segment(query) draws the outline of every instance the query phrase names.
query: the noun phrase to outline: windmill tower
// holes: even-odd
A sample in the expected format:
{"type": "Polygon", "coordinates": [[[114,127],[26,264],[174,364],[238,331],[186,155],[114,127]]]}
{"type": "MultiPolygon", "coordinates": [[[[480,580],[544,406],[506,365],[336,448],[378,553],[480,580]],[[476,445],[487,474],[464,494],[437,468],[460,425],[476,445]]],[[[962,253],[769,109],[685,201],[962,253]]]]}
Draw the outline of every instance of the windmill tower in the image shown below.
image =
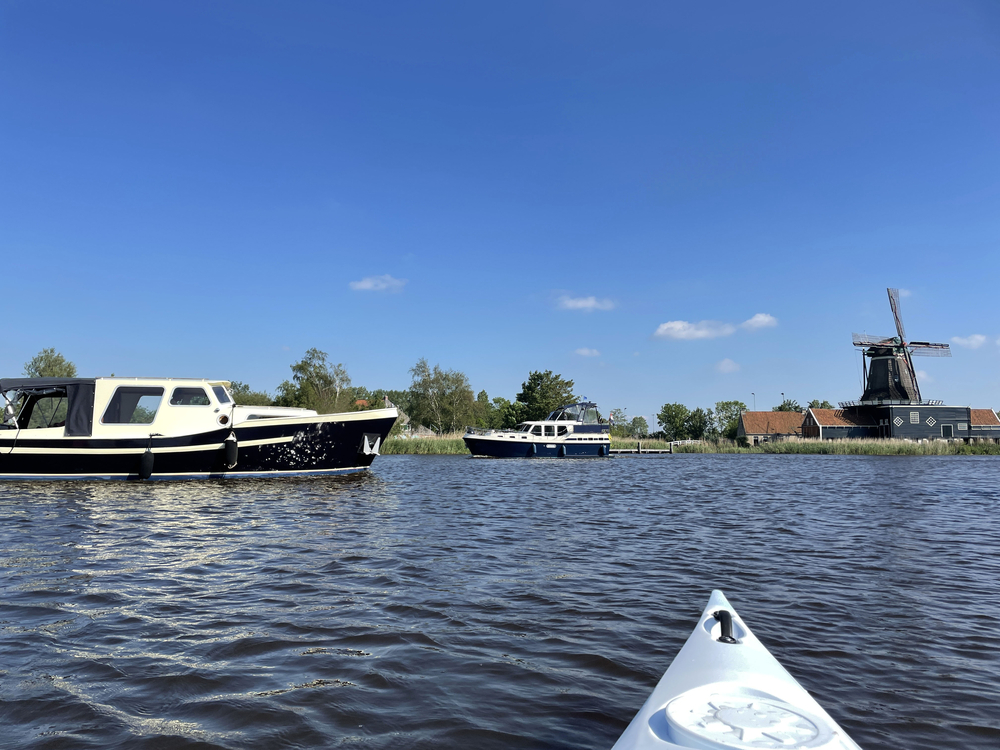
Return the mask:
{"type": "Polygon", "coordinates": [[[865,370],[864,392],[859,403],[865,405],[922,403],[912,356],[951,357],[949,344],[925,342],[913,342],[907,340],[900,314],[899,289],[888,288],[887,290],[898,336],[892,337],[879,337],[853,333],[854,346],[860,348],[869,362],[865,370]]]}

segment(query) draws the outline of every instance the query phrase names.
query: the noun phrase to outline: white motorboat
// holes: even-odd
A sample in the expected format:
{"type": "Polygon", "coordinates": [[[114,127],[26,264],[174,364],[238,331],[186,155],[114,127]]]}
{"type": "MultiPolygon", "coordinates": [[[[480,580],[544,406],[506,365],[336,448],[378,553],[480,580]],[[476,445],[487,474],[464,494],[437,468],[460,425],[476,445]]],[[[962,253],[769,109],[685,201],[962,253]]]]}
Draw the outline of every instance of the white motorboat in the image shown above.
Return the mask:
{"type": "Polygon", "coordinates": [[[719,590],[714,591],[696,627],[648,699],[617,742],[612,750],[755,750],[766,749],[861,750],[815,699],[789,674],[752,633],[719,590]]]}
{"type": "Polygon", "coordinates": [[[399,413],[393,408],[324,415],[308,409],[235,405],[225,381],[190,379],[108,377],[104,378],[32,378],[0,379],[3,413],[0,429],[0,479],[178,479],[224,477],[251,477],[343,473],[365,470],[370,466],[399,413]]]}
{"type": "Polygon", "coordinates": [[[589,458],[610,456],[609,425],[600,418],[596,403],[582,402],[577,404],[563,406],[549,414],[545,420],[528,421],[521,423],[510,429],[495,429],[468,427],[463,439],[472,455],[497,458],[589,458]]]}

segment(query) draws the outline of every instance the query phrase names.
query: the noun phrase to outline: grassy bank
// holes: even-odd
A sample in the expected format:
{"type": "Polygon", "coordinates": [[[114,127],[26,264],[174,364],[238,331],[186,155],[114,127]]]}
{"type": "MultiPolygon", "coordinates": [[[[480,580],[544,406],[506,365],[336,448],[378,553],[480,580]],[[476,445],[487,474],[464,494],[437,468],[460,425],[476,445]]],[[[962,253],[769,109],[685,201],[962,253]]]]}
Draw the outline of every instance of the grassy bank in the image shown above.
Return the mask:
{"type": "Polygon", "coordinates": [[[1000,455],[1000,444],[986,443],[966,444],[962,442],[934,441],[920,443],[897,440],[847,439],[843,440],[802,440],[767,443],[750,447],[742,447],[731,441],[707,441],[702,443],[674,446],[674,453],[735,453],[758,454],[817,454],[840,455],[1000,455]]]}
{"type": "Polygon", "coordinates": [[[461,432],[437,436],[412,439],[393,437],[383,442],[380,451],[382,455],[470,455],[461,437],[461,432]]]}
{"type": "MultiPolygon", "coordinates": [[[[804,454],[851,455],[1000,455],[1000,444],[967,444],[960,442],[935,441],[919,443],[896,440],[877,440],[852,439],[831,441],[815,440],[782,441],[744,448],[731,441],[706,441],[701,443],[674,445],[673,453],[804,454]]],[[[415,439],[389,438],[381,446],[382,455],[470,455],[459,432],[445,435],[415,439]]],[[[638,440],[632,439],[612,438],[611,445],[613,449],[634,449],[638,440]]],[[[664,441],[641,440],[643,449],[668,449],[670,444],[664,441]]]]}

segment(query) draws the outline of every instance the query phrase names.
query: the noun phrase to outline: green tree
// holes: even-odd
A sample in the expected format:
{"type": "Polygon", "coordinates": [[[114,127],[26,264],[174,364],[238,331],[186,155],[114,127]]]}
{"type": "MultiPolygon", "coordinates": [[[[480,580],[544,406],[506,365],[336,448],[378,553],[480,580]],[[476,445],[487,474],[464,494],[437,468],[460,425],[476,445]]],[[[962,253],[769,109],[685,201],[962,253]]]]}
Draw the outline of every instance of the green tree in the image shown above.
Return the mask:
{"type": "Polygon", "coordinates": [[[233,398],[235,403],[239,405],[258,406],[267,406],[273,404],[273,400],[266,392],[260,391],[253,391],[248,384],[237,380],[230,381],[229,391],[233,398]]]}
{"type": "Polygon", "coordinates": [[[684,431],[688,438],[698,440],[703,439],[712,426],[712,411],[703,409],[698,407],[687,415],[684,421],[684,431]]]}
{"type": "Polygon", "coordinates": [[[77,370],[74,364],[66,359],[53,348],[46,348],[41,351],[24,365],[23,374],[27,377],[49,377],[72,378],[77,377],[77,370]]]}
{"type": "Polygon", "coordinates": [[[657,420],[667,440],[682,440],[687,438],[686,423],[691,411],[681,403],[668,403],[663,406],[657,416],[657,420]]]}
{"type": "Polygon", "coordinates": [[[835,408],[829,401],[825,400],[821,401],[815,399],[810,401],[807,408],[816,409],[833,409],[835,408]]]}
{"type": "Polygon", "coordinates": [[[530,372],[527,380],[522,383],[522,391],[516,395],[516,401],[525,404],[526,412],[524,419],[531,420],[542,420],[559,407],[577,402],[578,398],[572,393],[574,382],[553,374],[551,370],[530,372]]]}
{"type": "Polygon", "coordinates": [[[635,416],[631,422],[629,435],[636,437],[646,437],[649,432],[648,424],[644,417],[640,416],[635,416]]]}
{"type": "Polygon", "coordinates": [[[346,370],[342,364],[330,364],[327,353],[311,347],[305,354],[302,360],[292,365],[292,380],[280,383],[275,401],[278,405],[313,409],[321,413],[333,413],[346,411],[353,402],[353,392],[349,390],[351,382],[346,370]]]}
{"type": "Polygon", "coordinates": [[[795,401],[787,398],[779,405],[772,408],[772,411],[779,412],[802,412],[803,410],[801,406],[795,401]]]}
{"type": "Polygon", "coordinates": [[[747,410],[747,406],[742,402],[737,400],[716,402],[715,407],[715,426],[718,433],[723,437],[730,440],[736,440],[740,414],[747,410]]]}
{"type": "Polygon", "coordinates": [[[482,389],[477,396],[474,406],[474,420],[475,426],[486,428],[491,427],[494,420],[494,407],[490,400],[486,391],[482,389]]]}
{"type": "Polygon", "coordinates": [[[425,359],[421,359],[410,371],[413,381],[410,389],[412,410],[409,415],[411,419],[419,424],[423,424],[438,433],[458,431],[475,420],[475,402],[468,378],[464,373],[453,370],[443,370],[436,364],[432,369],[425,359]]]}
{"type": "Polygon", "coordinates": [[[494,429],[510,429],[527,419],[526,415],[527,407],[522,403],[516,401],[512,402],[502,397],[496,397],[492,399],[493,411],[491,417],[491,422],[488,426],[494,429]]]}

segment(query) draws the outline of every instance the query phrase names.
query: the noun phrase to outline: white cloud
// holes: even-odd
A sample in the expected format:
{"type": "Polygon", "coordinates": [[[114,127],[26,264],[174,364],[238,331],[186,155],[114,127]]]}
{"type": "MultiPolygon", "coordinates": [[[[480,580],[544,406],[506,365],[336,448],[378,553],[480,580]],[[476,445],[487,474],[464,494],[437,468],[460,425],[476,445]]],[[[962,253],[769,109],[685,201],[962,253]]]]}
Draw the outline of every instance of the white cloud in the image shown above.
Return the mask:
{"type": "Polygon", "coordinates": [[[380,291],[397,292],[401,290],[408,280],[395,278],[390,275],[387,274],[383,275],[366,277],[358,281],[353,281],[349,283],[351,289],[357,291],[380,291]]]}
{"type": "Polygon", "coordinates": [[[733,325],[716,321],[702,321],[695,323],[677,320],[679,321],[669,321],[660,325],[654,333],[653,337],[686,340],[708,339],[731,335],[736,329],[733,325]]]}
{"type": "Polygon", "coordinates": [[[957,345],[968,348],[976,349],[986,342],[986,336],[979,334],[973,334],[966,337],[952,337],[951,341],[957,345]]]}
{"type": "Polygon", "coordinates": [[[591,312],[595,310],[610,310],[615,307],[615,303],[611,300],[606,298],[600,299],[593,296],[573,298],[567,295],[562,295],[558,300],[558,308],[568,310],[581,310],[587,312],[591,312]]]}
{"type": "Polygon", "coordinates": [[[899,295],[901,298],[910,297],[912,293],[909,289],[898,289],[899,295]]]}
{"type": "Polygon", "coordinates": [[[763,328],[772,327],[776,326],[778,322],[776,318],[766,313],[757,313],[751,318],[743,322],[740,327],[749,330],[757,330],[763,328]]]}
{"type": "Polygon", "coordinates": [[[575,353],[581,356],[590,357],[595,357],[600,355],[600,352],[598,350],[584,347],[575,350],[575,353]]]}
{"type": "Polygon", "coordinates": [[[740,365],[734,361],[728,358],[726,358],[717,363],[716,368],[720,373],[732,373],[740,370],[740,365]]]}
{"type": "Polygon", "coordinates": [[[934,378],[930,376],[927,372],[919,369],[916,373],[917,378],[919,382],[927,383],[931,383],[935,382],[934,378]]]}

